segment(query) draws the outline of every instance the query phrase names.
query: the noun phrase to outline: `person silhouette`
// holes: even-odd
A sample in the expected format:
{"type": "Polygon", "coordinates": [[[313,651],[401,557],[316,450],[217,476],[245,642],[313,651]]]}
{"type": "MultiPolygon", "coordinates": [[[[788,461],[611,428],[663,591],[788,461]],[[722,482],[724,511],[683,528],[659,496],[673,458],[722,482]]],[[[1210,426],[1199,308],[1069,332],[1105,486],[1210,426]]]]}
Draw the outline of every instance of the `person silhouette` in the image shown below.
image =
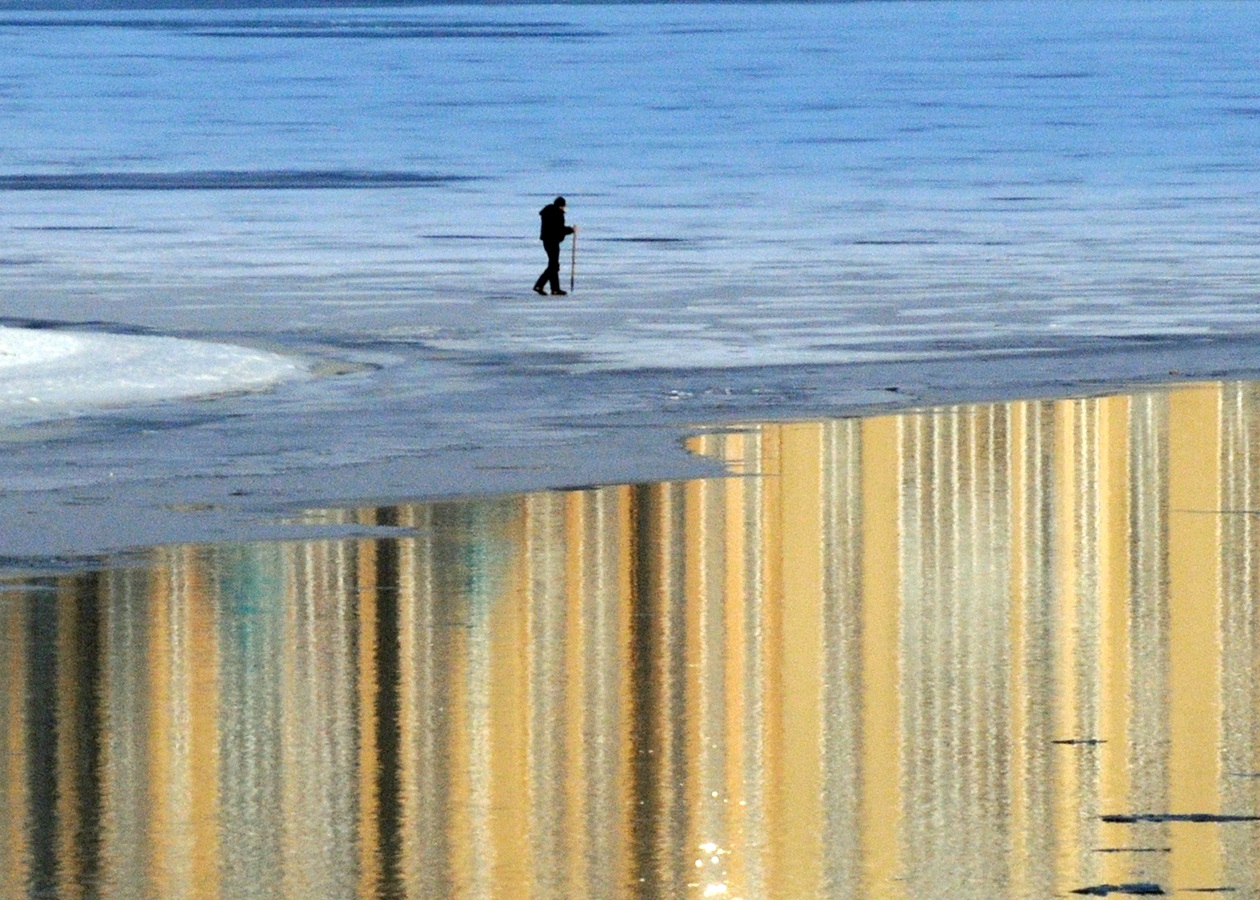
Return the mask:
{"type": "Polygon", "coordinates": [[[540,210],[541,224],[540,237],[547,255],[548,265],[536,282],[532,289],[539,294],[545,294],[544,287],[549,281],[551,295],[564,295],[568,293],[561,289],[559,280],[560,260],[560,246],[566,236],[577,233],[577,228],[565,225],[565,197],[560,196],[540,210]]]}

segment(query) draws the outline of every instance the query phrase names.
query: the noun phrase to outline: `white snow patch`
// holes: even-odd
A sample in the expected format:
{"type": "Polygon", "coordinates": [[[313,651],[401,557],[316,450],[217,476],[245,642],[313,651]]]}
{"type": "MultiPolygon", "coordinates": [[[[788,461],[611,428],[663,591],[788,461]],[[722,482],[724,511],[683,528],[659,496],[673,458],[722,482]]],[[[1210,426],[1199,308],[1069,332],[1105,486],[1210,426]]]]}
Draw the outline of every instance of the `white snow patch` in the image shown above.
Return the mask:
{"type": "Polygon", "coordinates": [[[0,424],[13,425],[75,416],[107,408],[257,389],[305,374],[307,370],[300,362],[277,354],[230,345],[168,337],[59,332],[0,326],[0,424]]]}

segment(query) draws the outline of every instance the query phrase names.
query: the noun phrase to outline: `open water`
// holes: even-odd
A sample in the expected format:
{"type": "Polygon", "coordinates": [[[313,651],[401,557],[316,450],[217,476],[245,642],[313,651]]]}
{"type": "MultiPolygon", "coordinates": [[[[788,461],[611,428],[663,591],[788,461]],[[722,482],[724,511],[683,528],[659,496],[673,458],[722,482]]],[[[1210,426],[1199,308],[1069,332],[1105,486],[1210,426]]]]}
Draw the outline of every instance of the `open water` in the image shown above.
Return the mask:
{"type": "MultiPolygon", "coordinates": [[[[41,535],[48,553],[82,552],[174,531],[197,537],[197,522],[104,530],[89,511],[139,496],[216,508],[480,492],[697,472],[652,426],[839,413],[891,403],[1085,389],[1095,382],[1249,370],[1260,326],[1254,281],[1260,133],[1259,9],[1244,3],[927,3],[467,6],[316,10],[14,11],[0,17],[0,105],[7,131],[0,153],[0,324],[184,337],[294,355],[314,374],[257,394],[87,412],[85,418],[5,431],[0,488],[28,516],[43,518],[75,494],[83,527],[41,535]],[[575,292],[542,299],[528,290],[543,263],[536,210],[560,192],[579,231],[575,292]]],[[[0,554],[28,558],[43,551],[5,528],[0,554]]]]}
{"type": "Polygon", "coordinates": [[[1260,392],[1254,382],[1214,382],[1094,398],[962,405],[844,420],[756,425],[690,442],[745,476],[311,512],[310,524],[358,526],[356,538],[160,546],[90,571],[0,581],[0,896],[440,898],[848,898],[957,900],[1148,895],[1256,897],[1260,887],[1260,532],[1260,392]]]}

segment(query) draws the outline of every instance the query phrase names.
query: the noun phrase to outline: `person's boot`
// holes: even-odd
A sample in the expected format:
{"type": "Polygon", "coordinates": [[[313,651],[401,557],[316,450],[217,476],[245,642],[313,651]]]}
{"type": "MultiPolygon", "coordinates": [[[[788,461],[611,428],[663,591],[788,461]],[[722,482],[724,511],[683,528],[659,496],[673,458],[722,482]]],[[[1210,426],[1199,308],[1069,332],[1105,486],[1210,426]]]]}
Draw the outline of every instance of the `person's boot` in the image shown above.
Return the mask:
{"type": "Polygon", "coordinates": [[[562,296],[567,295],[567,292],[562,289],[553,289],[551,292],[552,295],[558,295],[562,296]]]}
{"type": "Polygon", "coordinates": [[[543,286],[539,284],[535,284],[533,287],[533,291],[541,295],[545,295],[545,292],[543,286]]]}

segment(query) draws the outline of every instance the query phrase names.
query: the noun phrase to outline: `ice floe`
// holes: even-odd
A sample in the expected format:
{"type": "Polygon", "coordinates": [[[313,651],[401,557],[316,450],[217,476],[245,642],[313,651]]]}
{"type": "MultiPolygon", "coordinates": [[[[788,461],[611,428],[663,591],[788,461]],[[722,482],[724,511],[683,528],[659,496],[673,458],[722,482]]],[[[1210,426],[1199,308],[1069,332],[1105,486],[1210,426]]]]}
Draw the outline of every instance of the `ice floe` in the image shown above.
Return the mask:
{"type": "Polygon", "coordinates": [[[170,337],[58,331],[0,326],[0,423],[11,425],[76,416],[129,405],[208,396],[262,388],[306,373],[302,362],[274,353],[232,345],[170,337]]]}

